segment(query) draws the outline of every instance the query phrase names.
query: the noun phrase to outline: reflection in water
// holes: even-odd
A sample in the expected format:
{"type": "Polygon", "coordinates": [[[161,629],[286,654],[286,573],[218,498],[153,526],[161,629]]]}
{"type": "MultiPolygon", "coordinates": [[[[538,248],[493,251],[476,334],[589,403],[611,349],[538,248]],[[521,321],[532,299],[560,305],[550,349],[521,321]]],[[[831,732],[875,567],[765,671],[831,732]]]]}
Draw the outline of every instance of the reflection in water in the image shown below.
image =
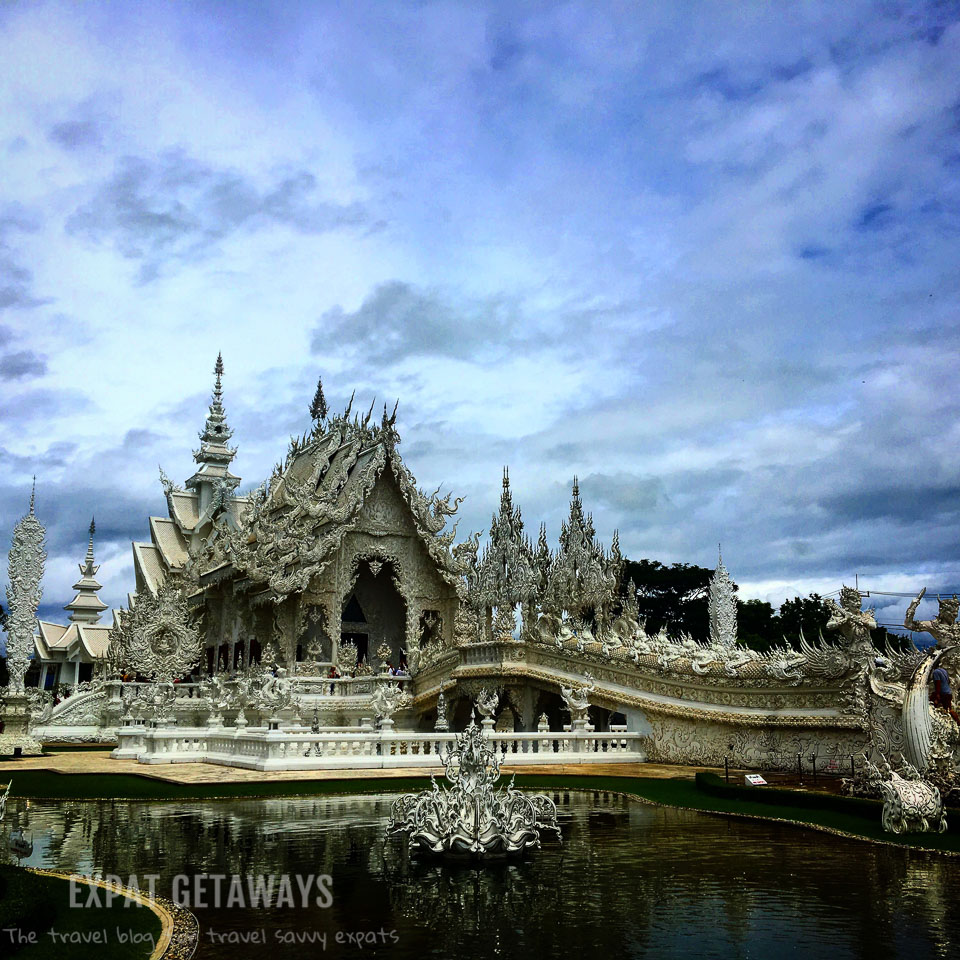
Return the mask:
{"type": "MultiPolygon", "coordinates": [[[[954,896],[960,864],[948,858],[844,840],[794,828],[649,807],[606,794],[556,793],[564,843],[548,842],[531,861],[476,867],[411,862],[402,842],[383,840],[393,796],[173,803],[56,803],[11,801],[19,823],[35,837],[35,850],[26,863],[86,873],[129,875],[159,874],[158,892],[169,897],[176,874],[331,874],[333,903],[329,909],[226,909],[225,905],[195,909],[203,930],[224,933],[261,928],[276,957],[317,957],[319,945],[274,945],[276,934],[327,933],[327,954],[356,954],[356,946],[336,946],[335,932],[396,931],[396,943],[378,947],[377,955],[457,957],[523,956],[534,957],[791,957],[947,957],[960,945],[960,912],[954,896]]],[[[258,949],[214,942],[203,933],[197,957],[254,956],[258,949]]]]}

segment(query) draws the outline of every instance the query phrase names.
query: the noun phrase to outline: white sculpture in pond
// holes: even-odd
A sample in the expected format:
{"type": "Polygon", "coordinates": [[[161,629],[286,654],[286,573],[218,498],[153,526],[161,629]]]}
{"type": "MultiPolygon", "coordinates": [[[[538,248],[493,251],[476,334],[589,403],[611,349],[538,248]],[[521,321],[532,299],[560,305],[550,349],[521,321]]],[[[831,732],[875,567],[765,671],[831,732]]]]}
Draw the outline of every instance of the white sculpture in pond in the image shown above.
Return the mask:
{"type": "Polygon", "coordinates": [[[500,776],[500,757],[487,746],[483,729],[472,720],[466,731],[458,735],[456,749],[440,754],[450,788],[442,787],[431,777],[431,789],[398,798],[394,803],[388,833],[394,836],[405,836],[412,852],[457,857],[486,858],[519,854],[540,847],[540,834],[544,831],[560,836],[555,803],[546,796],[523,794],[514,787],[512,778],[506,789],[495,790],[494,785],[500,776]]]}

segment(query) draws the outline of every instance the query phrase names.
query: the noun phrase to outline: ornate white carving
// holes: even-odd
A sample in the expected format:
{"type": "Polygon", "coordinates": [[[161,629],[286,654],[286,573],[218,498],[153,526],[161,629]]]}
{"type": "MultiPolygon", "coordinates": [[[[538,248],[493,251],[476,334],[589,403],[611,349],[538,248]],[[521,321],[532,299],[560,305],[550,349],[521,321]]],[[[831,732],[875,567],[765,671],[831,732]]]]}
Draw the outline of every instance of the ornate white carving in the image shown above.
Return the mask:
{"type": "Polygon", "coordinates": [[[438,697],[436,708],[437,714],[436,721],[434,726],[435,732],[448,732],[449,726],[447,716],[447,708],[444,694],[441,692],[438,697]]]}
{"type": "Polygon", "coordinates": [[[729,648],[735,646],[737,639],[737,602],[732,580],[722,561],[722,555],[718,554],[718,564],[710,581],[708,603],[710,638],[713,645],[729,648]]]}
{"type": "Polygon", "coordinates": [[[409,706],[411,701],[410,696],[402,691],[398,683],[378,683],[371,699],[371,704],[378,721],[389,721],[396,712],[409,706]]]}
{"type": "Polygon", "coordinates": [[[432,788],[417,795],[405,795],[394,801],[388,834],[406,838],[412,852],[435,855],[483,857],[513,854],[540,847],[540,833],[545,830],[560,838],[556,807],[547,796],[522,794],[513,787],[513,777],[506,789],[495,790],[494,785],[500,778],[500,757],[486,744],[482,729],[472,721],[466,730],[458,735],[456,748],[440,755],[450,787],[442,787],[431,777],[432,788]]]}
{"type": "Polygon", "coordinates": [[[596,686],[595,680],[589,672],[584,675],[585,683],[577,685],[561,685],[561,696],[571,716],[571,720],[578,721],[586,719],[590,704],[590,697],[596,686]]]}
{"type": "Polygon", "coordinates": [[[497,692],[482,688],[476,698],[476,707],[482,717],[486,720],[492,720],[496,712],[499,705],[499,696],[497,692]]]}
{"type": "Polygon", "coordinates": [[[133,670],[162,681],[170,681],[181,678],[198,664],[202,651],[202,641],[198,631],[191,621],[179,576],[170,574],[154,596],[145,591],[138,598],[132,610],[121,612],[119,633],[115,630],[112,636],[110,649],[112,665],[121,670],[133,670]]]}
{"type": "Polygon", "coordinates": [[[34,648],[34,634],[36,613],[42,594],[42,581],[46,557],[45,546],[45,529],[34,514],[35,496],[31,494],[29,512],[20,519],[14,528],[8,560],[9,583],[6,590],[8,609],[6,621],[7,639],[6,651],[9,680],[8,694],[18,695],[24,693],[24,675],[34,648]]]}

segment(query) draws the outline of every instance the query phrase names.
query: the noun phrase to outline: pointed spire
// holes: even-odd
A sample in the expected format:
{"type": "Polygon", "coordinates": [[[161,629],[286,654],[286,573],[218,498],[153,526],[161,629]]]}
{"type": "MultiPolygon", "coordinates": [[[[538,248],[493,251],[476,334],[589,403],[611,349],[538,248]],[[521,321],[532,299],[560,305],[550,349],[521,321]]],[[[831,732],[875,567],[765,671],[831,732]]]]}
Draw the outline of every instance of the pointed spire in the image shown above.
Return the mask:
{"type": "Polygon", "coordinates": [[[219,401],[222,397],[222,377],[224,370],[224,366],[222,356],[222,352],[218,352],[218,354],[214,369],[215,377],[214,397],[219,401]]]}
{"type": "Polygon", "coordinates": [[[31,494],[30,498],[29,511],[29,515],[35,515],[35,499],[36,481],[36,477],[34,474],[33,478],[31,494]]]}
{"type": "Polygon", "coordinates": [[[92,564],[94,559],[93,546],[93,541],[95,533],[95,517],[92,517],[89,529],[89,538],[88,549],[86,559],[87,564],[92,564]]]}
{"type": "Polygon", "coordinates": [[[310,415],[314,422],[318,426],[326,420],[328,413],[328,405],[323,390],[322,377],[318,377],[317,385],[315,393],[310,409],[310,415]]]}
{"type": "Polygon", "coordinates": [[[733,646],[737,641],[737,602],[735,594],[735,587],[723,563],[721,549],[718,543],[718,564],[709,583],[708,611],[711,642],[718,645],[733,646]]]}
{"type": "Polygon", "coordinates": [[[70,614],[70,621],[90,624],[99,623],[101,613],[109,606],[100,600],[98,592],[102,585],[95,578],[100,566],[95,564],[94,549],[95,520],[92,518],[89,530],[89,538],[88,547],[84,563],[78,565],[82,577],[72,586],[77,592],[73,600],[64,607],[70,614]]]}
{"type": "Polygon", "coordinates": [[[208,414],[204,430],[200,433],[201,449],[193,454],[196,461],[203,464],[216,463],[226,466],[231,462],[236,453],[236,449],[227,447],[227,443],[233,432],[227,423],[225,410],[223,406],[222,376],[224,371],[223,356],[219,353],[214,368],[215,382],[208,414]]]}
{"type": "Polygon", "coordinates": [[[187,489],[202,489],[204,482],[211,483],[226,484],[227,489],[233,491],[239,484],[239,478],[229,473],[229,466],[238,451],[227,444],[233,432],[228,424],[223,403],[222,379],[224,370],[222,354],[218,353],[214,368],[215,381],[208,413],[204,428],[199,434],[201,448],[193,453],[194,459],[200,466],[197,472],[186,483],[187,489]]]}

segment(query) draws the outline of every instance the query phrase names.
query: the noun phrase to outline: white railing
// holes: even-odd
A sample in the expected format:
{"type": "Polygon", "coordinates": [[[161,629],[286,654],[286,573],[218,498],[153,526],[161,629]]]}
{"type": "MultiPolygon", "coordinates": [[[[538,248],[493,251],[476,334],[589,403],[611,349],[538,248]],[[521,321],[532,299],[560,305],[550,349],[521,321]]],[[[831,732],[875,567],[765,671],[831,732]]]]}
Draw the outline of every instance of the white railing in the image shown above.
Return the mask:
{"type": "MultiPolygon", "coordinates": [[[[136,759],[144,763],[206,762],[262,770],[286,770],[441,767],[440,753],[453,747],[457,734],[387,730],[376,731],[371,728],[329,729],[314,733],[298,726],[273,730],[265,728],[183,728],[171,727],[151,728],[138,724],[124,727],[118,731],[119,745],[112,756],[136,759]]],[[[646,759],[641,735],[622,731],[601,733],[579,729],[574,731],[493,732],[488,735],[492,746],[499,753],[504,766],[640,762],[646,759]]]]}

